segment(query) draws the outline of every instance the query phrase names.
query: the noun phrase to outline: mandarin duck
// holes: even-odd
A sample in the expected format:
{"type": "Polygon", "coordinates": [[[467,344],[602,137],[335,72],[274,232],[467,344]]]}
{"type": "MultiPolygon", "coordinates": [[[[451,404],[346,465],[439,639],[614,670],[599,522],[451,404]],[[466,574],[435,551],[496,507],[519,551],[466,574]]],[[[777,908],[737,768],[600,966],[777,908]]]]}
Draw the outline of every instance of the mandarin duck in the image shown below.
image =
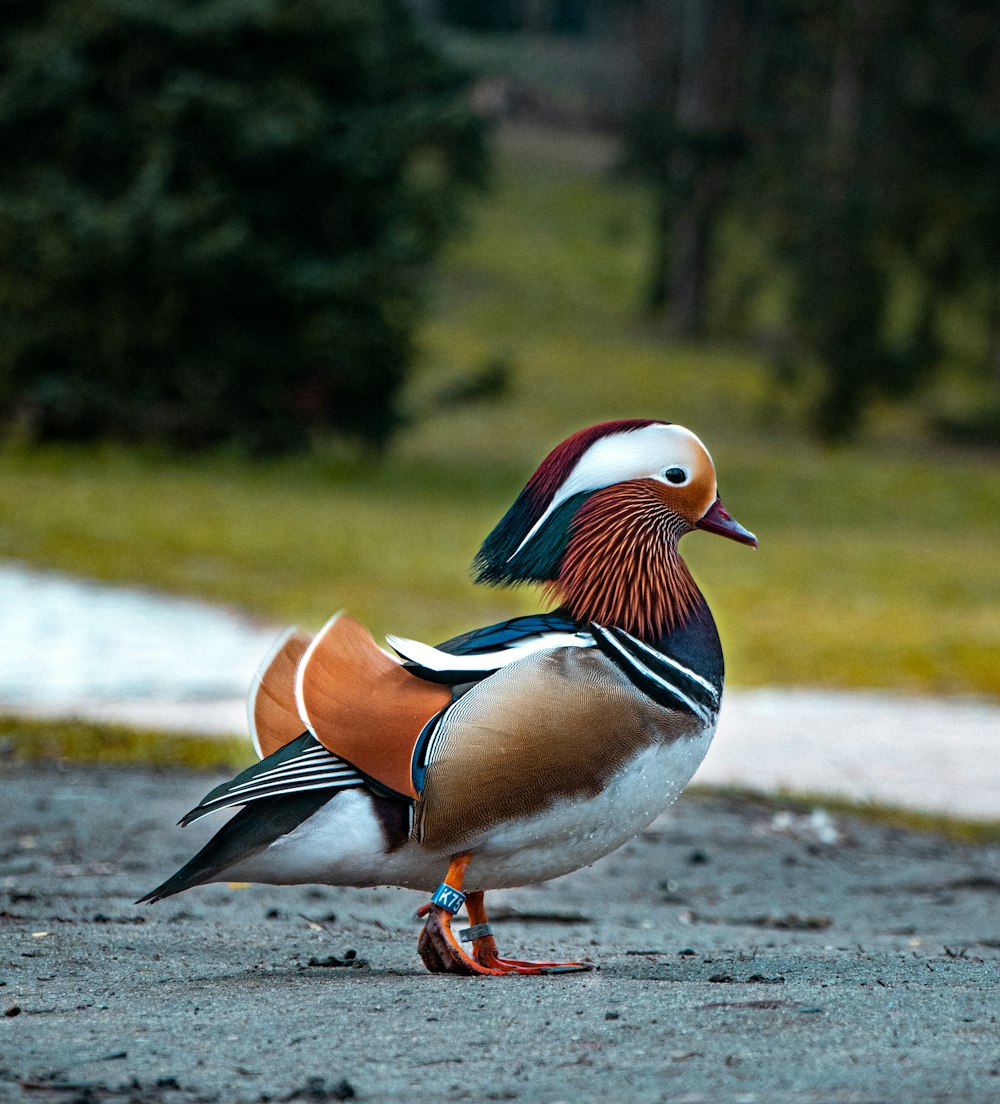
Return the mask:
{"type": "Polygon", "coordinates": [[[354,886],[394,885],[434,893],[416,914],[424,920],[417,947],[428,970],[471,975],[539,974],[594,968],[591,962],[524,961],[500,956],[484,908],[484,891],[548,880],[594,862],[633,838],[674,801],[699,766],[715,730],[723,685],[723,658],[716,626],[705,599],[678,553],[678,539],[697,528],[756,547],[756,538],[727,513],[718,497],[714,464],[698,437],[678,425],[649,419],[606,422],[577,432],[551,451],[481,547],[473,563],[477,582],[498,586],[540,583],[556,608],[471,631],[435,646],[389,636],[394,655],[380,648],[360,623],[340,613],[312,639],[292,630],[282,638],[255,677],[248,703],[249,724],[260,762],[212,791],[180,821],[182,825],[219,810],[243,806],[199,853],[142,901],[153,902],[203,883],[223,881],[354,886]],[[450,919],[464,904],[470,927],[455,934],[450,919]]]}

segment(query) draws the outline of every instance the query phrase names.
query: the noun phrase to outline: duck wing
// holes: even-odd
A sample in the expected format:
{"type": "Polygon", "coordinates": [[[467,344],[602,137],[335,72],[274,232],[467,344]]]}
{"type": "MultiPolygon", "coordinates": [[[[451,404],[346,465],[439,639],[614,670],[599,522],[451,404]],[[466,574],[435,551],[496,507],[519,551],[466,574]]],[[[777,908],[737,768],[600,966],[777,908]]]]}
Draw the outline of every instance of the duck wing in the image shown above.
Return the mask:
{"type": "MultiPolygon", "coordinates": [[[[539,648],[495,669],[454,703],[439,721],[426,754],[425,784],[415,811],[414,837],[430,850],[457,851],[474,848],[491,830],[543,814],[561,801],[585,801],[596,796],[646,750],[711,735],[716,722],[720,690],[685,666],[623,632],[591,625],[590,646],[539,648]]],[[[667,778],[667,788],[675,794],[691,775],[691,757],[681,747],[678,757],[678,788],[667,778]]],[[[672,797],[656,808],[657,794],[649,794],[650,820],[672,797]]]]}
{"type": "Polygon", "coordinates": [[[524,656],[556,648],[593,645],[593,639],[567,618],[532,617],[516,619],[469,633],[439,648],[391,636],[388,642],[406,662],[401,662],[379,648],[365,627],[349,616],[339,614],[326,625],[305,651],[297,667],[295,694],[300,720],[324,747],[350,764],[367,779],[398,797],[414,801],[421,796],[423,753],[445,713],[467,689],[524,656]]]}
{"type": "Polygon", "coordinates": [[[424,680],[441,683],[457,688],[468,689],[466,684],[478,682],[505,666],[529,655],[565,647],[593,647],[595,642],[592,634],[575,621],[561,614],[554,613],[520,617],[475,630],[433,647],[417,641],[390,635],[386,641],[403,658],[406,669],[424,680]]]}
{"type": "Polygon", "coordinates": [[[300,720],[325,748],[353,765],[362,775],[401,798],[413,800],[419,796],[412,779],[413,751],[424,729],[452,702],[451,688],[420,679],[380,648],[365,627],[347,615],[339,615],[330,620],[307,648],[297,668],[295,694],[300,720]]]}
{"type": "Polygon", "coordinates": [[[330,799],[330,792],[318,790],[261,799],[232,817],[195,856],[163,883],[139,899],[136,903],[153,903],[197,885],[213,880],[229,868],[247,860],[266,849],[278,839],[291,832],[311,816],[330,799]]]}

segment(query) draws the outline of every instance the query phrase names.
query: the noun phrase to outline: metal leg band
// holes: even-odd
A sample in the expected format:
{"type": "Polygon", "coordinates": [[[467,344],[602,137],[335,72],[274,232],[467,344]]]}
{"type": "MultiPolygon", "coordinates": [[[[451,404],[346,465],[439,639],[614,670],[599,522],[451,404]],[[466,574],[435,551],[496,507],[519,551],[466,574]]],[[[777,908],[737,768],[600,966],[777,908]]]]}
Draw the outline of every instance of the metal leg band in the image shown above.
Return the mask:
{"type": "Polygon", "coordinates": [[[489,923],[480,923],[465,929],[461,929],[458,934],[459,941],[464,942],[470,942],[482,938],[493,935],[491,927],[489,923]]]}
{"type": "Polygon", "coordinates": [[[442,882],[434,892],[431,898],[431,904],[435,905],[452,914],[457,912],[465,902],[465,895],[460,891],[442,882]]]}

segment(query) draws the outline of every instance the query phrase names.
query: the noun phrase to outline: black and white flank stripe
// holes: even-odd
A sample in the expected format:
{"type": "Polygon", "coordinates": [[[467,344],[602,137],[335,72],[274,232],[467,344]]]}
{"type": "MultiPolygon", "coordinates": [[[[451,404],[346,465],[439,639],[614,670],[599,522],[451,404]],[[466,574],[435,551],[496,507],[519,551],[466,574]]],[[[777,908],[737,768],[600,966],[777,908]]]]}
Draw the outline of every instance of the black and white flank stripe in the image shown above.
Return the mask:
{"type": "Polygon", "coordinates": [[[678,709],[691,713],[706,725],[713,725],[717,719],[721,698],[721,686],[710,681],[676,660],[658,651],[622,629],[615,627],[608,628],[592,623],[590,627],[595,644],[622,672],[635,686],[665,708],[678,709]]]}
{"type": "Polygon", "coordinates": [[[349,764],[323,747],[311,734],[306,733],[210,792],[201,802],[178,822],[185,826],[210,813],[270,797],[323,789],[340,790],[365,785],[365,779],[349,764]]]}

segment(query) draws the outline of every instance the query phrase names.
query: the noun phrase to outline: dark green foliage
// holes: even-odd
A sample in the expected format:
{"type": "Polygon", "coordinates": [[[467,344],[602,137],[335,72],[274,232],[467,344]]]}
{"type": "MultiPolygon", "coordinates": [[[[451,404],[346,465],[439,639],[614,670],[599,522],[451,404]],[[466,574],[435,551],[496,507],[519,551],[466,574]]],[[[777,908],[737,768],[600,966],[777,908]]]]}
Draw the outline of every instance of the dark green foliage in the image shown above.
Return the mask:
{"type": "Polygon", "coordinates": [[[718,225],[732,191],[738,162],[744,151],[742,84],[739,76],[746,47],[747,25],[743,0],[647,0],[636,5],[638,51],[645,60],[639,100],[627,129],[625,166],[650,180],[657,192],[651,273],[643,301],[648,314],[666,313],[674,332],[683,337],[700,337],[706,330],[707,283],[718,225]]]}
{"type": "Polygon", "coordinates": [[[472,403],[498,400],[510,393],[515,364],[508,354],[496,354],[488,359],[477,369],[439,388],[433,396],[433,405],[436,410],[465,406],[472,403]]]}
{"type": "Polygon", "coordinates": [[[339,429],[378,445],[398,423],[397,396],[408,365],[427,264],[458,219],[460,194],[483,170],[483,127],[464,104],[465,79],[423,42],[404,4],[395,0],[39,0],[0,8],[0,411],[40,437],[149,437],[197,447],[231,439],[255,451],[302,446],[314,430],[339,429]]]}
{"type": "Polygon", "coordinates": [[[935,429],[942,438],[961,444],[971,444],[1000,450],[1000,404],[983,408],[965,416],[939,415],[935,421],[935,429]]]}
{"type": "Polygon", "coordinates": [[[593,9],[600,7],[602,0],[436,0],[436,16],[444,22],[470,30],[492,32],[506,32],[527,30],[535,32],[552,32],[558,34],[581,34],[587,28],[593,9]]]}
{"type": "Polygon", "coordinates": [[[522,3],[518,0],[440,0],[438,7],[439,16],[446,23],[476,31],[510,31],[523,28],[522,3]]]}

